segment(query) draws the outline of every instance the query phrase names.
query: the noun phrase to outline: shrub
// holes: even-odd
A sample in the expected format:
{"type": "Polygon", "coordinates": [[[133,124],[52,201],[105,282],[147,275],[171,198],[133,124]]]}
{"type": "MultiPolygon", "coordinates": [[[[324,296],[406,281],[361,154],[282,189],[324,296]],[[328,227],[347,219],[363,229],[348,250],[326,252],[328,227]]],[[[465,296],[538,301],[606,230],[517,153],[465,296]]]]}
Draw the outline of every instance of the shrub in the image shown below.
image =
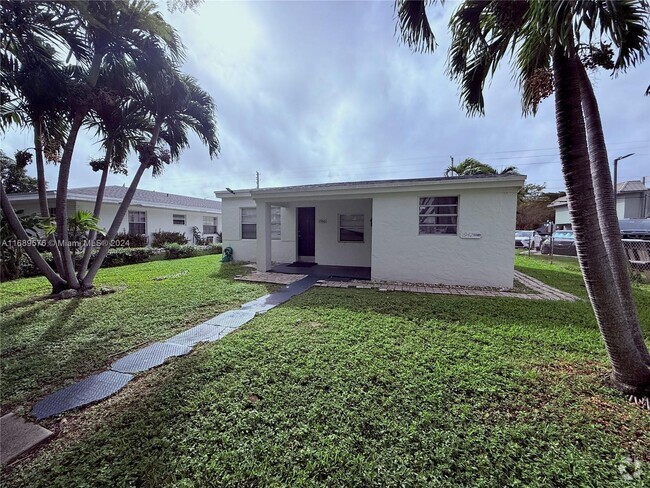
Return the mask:
{"type": "Polygon", "coordinates": [[[164,247],[167,259],[171,259],[184,258],[195,256],[197,253],[196,247],[192,245],[181,245],[177,243],[173,243],[169,244],[165,244],[164,247]]]}
{"type": "MultiPolygon", "coordinates": [[[[20,266],[20,277],[28,277],[39,276],[41,273],[39,269],[35,266],[29,257],[26,254],[21,257],[20,266]]],[[[51,267],[55,267],[54,262],[51,252],[41,252],[40,254],[51,267]]]]}
{"type": "MultiPolygon", "coordinates": [[[[105,267],[113,267],[128,264],[136,264],[148,261],[149,257],[153,254],[151,248],[110,248],[102,266],[105,267]]],[[[95,252],[92,254],[96,254],[96,250],[95,252]]]]}
{"type": "MultiPolygon", "coordinates": [[[[176,243],[168,244],[163,248],[153,248],[149,247],[133,248],[110,248],[101,268],[113,267],[131,264],[135,264],[162,259],[172,259],[187,258],[200,255],[211,254],[217,254],[221,252],[221,245],[215,245],[198,246],[188,245],[182,245],[176,243]]],[[[21,259],[20,264],[20,277],[26,277],[39,276],[41,273],[28,256],[24,255],[21,259]]],[[[42,252],[41,254],[45,260],[50,266],[54,267],[54,261],[51,252],[42,252]]],[[[90,262],[91,264],[98,251],[98,249],[94,249],[90,262]]],[[[81,252],[77,257],[77,265],[81,261],[82,255],[81,252]]]]}
{"type": "Polygon", "coordinates": [[[188,239],[186,237],[184,233],[177,232],[163,231],[159,231],[153,233],[152,247],[165,247],[165,244],[174,244],[184,245],[188,243],[188,239]]]}
{"type": "Polygon", "coordinates": [[[206,244],[199,246],[194,246],[195,254],[196,256],[215,254],[222,254],[222,248],[221,244],[206,244]]]}

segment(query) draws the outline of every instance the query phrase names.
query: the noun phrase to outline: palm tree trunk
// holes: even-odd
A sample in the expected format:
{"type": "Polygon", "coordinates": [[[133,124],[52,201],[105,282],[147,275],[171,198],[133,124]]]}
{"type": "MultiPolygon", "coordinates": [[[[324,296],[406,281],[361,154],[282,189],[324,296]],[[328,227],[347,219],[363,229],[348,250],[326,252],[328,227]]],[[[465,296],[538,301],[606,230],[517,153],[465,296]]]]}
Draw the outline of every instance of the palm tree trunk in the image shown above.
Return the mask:
{"type": "Polygon", "coordinates": [[[95,276],[108,253],[110,247],[110,243],[115,237],[125,216],[130,205],[140,180],[148,166],[144,163],[141,163],[138,168],[123,200],[118,209],[117,213],[109,230],[105,238],[105,243],[101,246],[86,275],[82,280],[82,287],[86,289],[91,288],[95,276]]]}
{"type": "Polygon", "coordinates": [[[67,192],[72,156],[78,133],[85,115],[81,110],[74,114],[69,134],[65,144],[62,159],[59,165],[59,174],[57,183],[56,206],[56,217],[57,237],[59,241],[63,255],[64,269],[63,277],[65,278],[70,288],[79,289],[79,281],[76,274],[69,243],[67,209],[67,192]]]}
{"type": "Polygon", "coordinates": [[[616,289],[600,227],[594,195],[584,121],[580,98],[578,59],[574,56],[568,57],[558,45],[553,56],[556,122],[562,168],[566,185],[569,208],[575,234],[579,261],[590,300],[613,368],[612,379],[616,387],[626,393],[642,395],[650,390],[650,368],[646,366],[636,345],[627,321],[616,289]]]}
{"type": "MultiPolygon", "coordinates": [[[[27,245],[23,247],[34,264],[48,280],[52,286],[52,293],[55,294],[67,288],[67,284],[49,265],[40,254],[35,246],[27,245]]],[[[11,228],[19,240],[27,242],[31,240],[23,227],[12,206],[6,193],[3,185],[0,185],[0,201],[2,210],[11,228]]]]}
{"type": "MultiPolygon", "coordinates": [[[[97,193],[93,213],[94,217],[99,218],[103,201],[106,183],[113,151],[113,142],[110,138],[107,143],[106,152],[100,182],[97,193]]],[[[77,277],[81,280],[87,269],[94,247],[93,243],[97,236],[97,232],[93,230],[89,232],[88,244],[85,249],[78,273],[77,277]]]]}
{"type": "MultiPolygon", "coordinates": [[[[59,241],[61,245],[64,268],[64,276],[70,288],[79,289],[80,283],[75,272],[75,268],[69,243],[67,213],[67,191],[72,157],[77,137],[86,113],[84,109],[77,109],[73,115],[71,126],[64,148],[62,157],[59,167],[59,174],[57,184],[56,207],[56,224],[59,241]]],[[[94,88],[97,82],[103,58],[103,53],[95,52],[86,81],[89,88],[94,88]]]]}
{"type": "Polygon", "coordinates": [[[583,65],[579,62],[580,87],[582,106],[585,118],[592,176],[596,200],[596,204],[603,237],[619,298],[635,342],[645,363],[650,366],[650,355],[643,338],[637,314],[628,272],[629,263],[622,244],[618,218],[616,211],[616,201],[615,192],[612,185],[607,152],[598,105],[591,83],[583,65]]]}
{"type": "MultiPolygon", "coordinates": [[[[148,166],[149,162],[145,161],[141,163],[121,204],[105,239],[105,245],[102,245],[99,251],[82,282],[84,288],[91,288],[95,277],[107,254],[110,247],[110,242],[114,239],[127,212],[141,178],[148,166]]],[[[149,146],[156,146],[163,121],[158,119],[154,125],[151,138],[149,142],[149,146]]]]}
{"type": "MultiPolygon", "coordinates": [[[[49,208],[47,200],[47,194],[42,145],[42,121],[38,118],[34,123],[34,139],[35,157],[37,173],[37,180],[39,200],[40,210],[41,216],[45,218],[49,218],[49,208]]],[[[62,275],[64,268],[62,258],[55,241],[51,236],[47,236],[48,249],[52,254],[56,271],[62,275]]]]}

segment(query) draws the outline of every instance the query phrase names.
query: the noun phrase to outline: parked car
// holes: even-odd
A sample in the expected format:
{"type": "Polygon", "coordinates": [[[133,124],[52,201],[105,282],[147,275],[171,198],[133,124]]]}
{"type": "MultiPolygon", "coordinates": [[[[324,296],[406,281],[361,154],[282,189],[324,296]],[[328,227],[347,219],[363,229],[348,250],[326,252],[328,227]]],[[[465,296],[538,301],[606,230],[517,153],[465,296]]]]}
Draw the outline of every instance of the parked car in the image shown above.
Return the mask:
{"type": "Polygon", "coordinates": [[[557,230],[552,234],[551,238],[544,241],[541,246],[541,254],[550,254],[551,248],[551,240],[553,240],[553,253],[573,256],[577,256],[577,252],[575,242],[575,235],[573,230],[557,230]]]}
{"type": "Polygon", "coordinates": [[[542,242],[542,238],[538,232],[534,230],[515,230],[515,248],[521,247],[529,249],[534,249],[539,250],[542,242]]]}
{"type": "Polygon", "coordinates": [[[650,219],[619,219],[619,225],[622,239],[635,239],[650,240],[650,219]]]}

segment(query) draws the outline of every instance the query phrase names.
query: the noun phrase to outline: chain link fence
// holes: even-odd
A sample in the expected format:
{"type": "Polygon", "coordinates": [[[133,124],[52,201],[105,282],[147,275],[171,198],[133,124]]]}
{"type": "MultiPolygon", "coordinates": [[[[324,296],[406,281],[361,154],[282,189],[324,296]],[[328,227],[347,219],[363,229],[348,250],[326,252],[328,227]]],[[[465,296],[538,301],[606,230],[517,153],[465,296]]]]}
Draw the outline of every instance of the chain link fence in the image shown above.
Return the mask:
{"type": "Polygon", "coordinates": [[[632,275],[634,279],[640,279],[650,284],[650,240],[632,239],[624,239],[622,240],[627,257],[629,261],[632,275]]]}

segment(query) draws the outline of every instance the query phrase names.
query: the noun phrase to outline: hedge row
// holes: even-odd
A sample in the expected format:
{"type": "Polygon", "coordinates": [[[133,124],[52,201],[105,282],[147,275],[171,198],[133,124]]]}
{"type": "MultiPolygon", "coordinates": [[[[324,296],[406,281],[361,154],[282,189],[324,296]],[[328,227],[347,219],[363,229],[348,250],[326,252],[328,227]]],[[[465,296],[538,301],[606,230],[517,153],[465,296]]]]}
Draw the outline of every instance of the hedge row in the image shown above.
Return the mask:
{"type": "MultiPolygon", "coordinates": [[[[207,245],[203,246],[170,244],[160,248],[145,247],[135,248],[110,248],[102,266],[103,268],[134,264],[163,259],[170,259],[185,258],[210,254],[221,254],[222,250],[222,245],[207,245]]],[[[27,255],[24,255],[21,260],[21,277],[26,277],[37,276],[41,274],[39,270],[34,265],[27,255]]],[[[45,260],[50,266],[54,266],[54,262],[50,252],[42,252],[41,254],[45,260]]],[[[91,259],[91,264],[98,251],[94,250],[91,259]]],[[[80,261],[82,256],[78,254],[77,261],[80,261]]]]}

